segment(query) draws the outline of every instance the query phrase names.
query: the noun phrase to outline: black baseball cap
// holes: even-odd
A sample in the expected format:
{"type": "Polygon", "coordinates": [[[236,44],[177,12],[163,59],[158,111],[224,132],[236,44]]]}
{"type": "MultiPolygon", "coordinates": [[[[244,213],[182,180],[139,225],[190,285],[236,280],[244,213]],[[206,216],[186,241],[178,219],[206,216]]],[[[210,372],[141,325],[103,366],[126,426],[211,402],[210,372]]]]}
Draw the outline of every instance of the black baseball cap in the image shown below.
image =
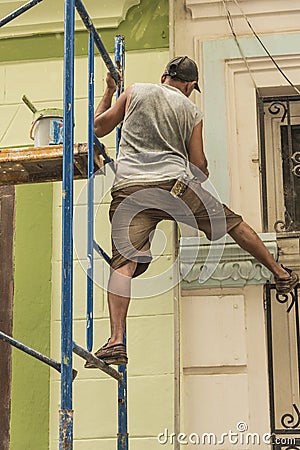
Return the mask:
{"type": "Polygon", "coordinates": [[[180,56],[172,59],[167,65],[164,72],[164,75],[167,75],[174,79],[178,79],[182,81],[196,81],[195,88],[198,92],[201,92],[198,83],[198,69],[196,63],[191,59],[187,56],[180,56]]]}

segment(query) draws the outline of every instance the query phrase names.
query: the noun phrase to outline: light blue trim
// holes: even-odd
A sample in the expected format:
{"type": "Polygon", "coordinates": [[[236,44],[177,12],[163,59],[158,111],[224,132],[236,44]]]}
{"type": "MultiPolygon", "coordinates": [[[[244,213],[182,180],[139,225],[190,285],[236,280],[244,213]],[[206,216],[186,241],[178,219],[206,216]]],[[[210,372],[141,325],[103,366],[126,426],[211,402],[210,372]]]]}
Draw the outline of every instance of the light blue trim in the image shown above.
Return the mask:
{"type": "MultiPolygon", "coordinates": [[[[224,202],[229,203],[228,149],[227,145],[226,114],[225,66],[225,61],[229,59],[239,59],[241,58],[235,42],[233,38],[204,41],[203,46],[204,111],[206,152],[208,156],[211,180],[224,202]]],[[[288,34],[282,34],[262,35],[261,37],[264,43],[272,55],[277,55],[300,54],[300,33],[290,33],[288,34]]],[[[266,55],[263,49],[254,37],[244,37],[239,39],[245,56],[250,57],[261,57],[266,55]]],[[[286,85],[286,81],[283,79],[281,84],[286,85]]]]}

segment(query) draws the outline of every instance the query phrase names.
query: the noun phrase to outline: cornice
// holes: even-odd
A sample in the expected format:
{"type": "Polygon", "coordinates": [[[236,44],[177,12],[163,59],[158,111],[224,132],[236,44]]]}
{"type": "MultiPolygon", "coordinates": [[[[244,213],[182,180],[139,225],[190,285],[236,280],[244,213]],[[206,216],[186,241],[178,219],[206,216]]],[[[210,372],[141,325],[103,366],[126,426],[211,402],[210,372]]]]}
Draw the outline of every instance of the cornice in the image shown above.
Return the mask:
{"type": "MultiPolygon", "coordinates": [[[[181,238],[180,243],[180,269],[182,276],[182,289],[194,289],[220,287],[242,287],[246,285],[254,285],[265,284],[272,276],[268,270],[248,253],[242,249],[228,236],[225,243],[223,253],[220,261],[206,262],[207,255],[212,245],[216,247],[221,244],[213,244],[205,238],[193,237],[181,238]],[[201,272],[209,269],[212,265],[217,267],[213,273],[205,283],[199,283],[199,277],[201,272]]],[[[272,255],[276,258],[277,252],[276,233],[264,233],[259,236],[272,255]]]]}
{"type": "MultiPolygon", "coordinates": [[[[300,5],[299,0],[239,0],[240,5],[245,14],[249,17],[257,15],[270,15],[272,16],[284,13],[300,12],[300,5]]],[[[225,17],[225,13],[222,0],[185,0],[185,6],[191,13],[192,19],[197,20],[225,17]]],[[[227,4],[232,16],[241,16],[241,12],[233,1],[229,1],[227,4]]]]}
{"type": "MultiPolygon", "coordinates": [[[[39,33],[55,33],[62,32],[64,28],[64,2],[61,0],[47,0],[38,4],[0,29],[0,37],[14,37],[39,33]]],[[[132,6],[140,4],[140,0],[122,0],[106,1],[84,0],[84,4],[96,28],[117,28],[122,21],[125,20],[127,12],[132,6]]],[[[0,15],[0,19],[23,5],[25,1],[6,0],[1,2],[0,15]]],[[[78,14],[76,12],[75,19],[76,30],[83,30],[84,26],[78,14]]]]}

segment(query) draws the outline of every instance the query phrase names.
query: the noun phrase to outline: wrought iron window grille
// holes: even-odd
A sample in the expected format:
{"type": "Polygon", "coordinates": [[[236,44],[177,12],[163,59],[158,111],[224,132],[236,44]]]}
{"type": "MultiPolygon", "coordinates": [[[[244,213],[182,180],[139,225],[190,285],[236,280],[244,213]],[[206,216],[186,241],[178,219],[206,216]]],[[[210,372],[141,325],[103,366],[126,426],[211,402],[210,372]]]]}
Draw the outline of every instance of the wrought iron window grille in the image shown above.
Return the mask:
{"type": "Polygon", "coordinates": [[[290,294],[277,294],[274,284],[267,283],[265,287],[265,299],[267,319],[268,361],[269,385],[270,415],[271,434],[273,439],[273,450],[300,450],[300,345],[299,312],[299,301],[300,283],[290,294]]]}
{"type": "Polygon", "coordinates": [[[260,146],[260,165],[262,196],[262,211],[264,231],[276,231],[277,233],[300,232],[300,110],[300,96],[279,96],[277,97],[258,97],[259,128],[260,146]],[[275,186],[275,192],[271,187],[275,186]]]}

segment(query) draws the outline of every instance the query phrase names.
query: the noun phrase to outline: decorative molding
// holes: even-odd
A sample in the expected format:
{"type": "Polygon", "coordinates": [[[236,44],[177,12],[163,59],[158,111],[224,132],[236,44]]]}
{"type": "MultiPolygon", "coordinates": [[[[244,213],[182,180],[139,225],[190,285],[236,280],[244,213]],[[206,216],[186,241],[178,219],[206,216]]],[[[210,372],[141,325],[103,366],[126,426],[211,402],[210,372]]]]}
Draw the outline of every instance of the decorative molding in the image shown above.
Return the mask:
{"type": "MultiPolygon", "coordinates": [[[[242,249],[227,235],[222,256],[219,262],[213,260],[208,263],[206,261],[209,251],[211,247],[216,249],[221,244],[208,241],[206,238],[194,237],[181,238],[180,243],[180,269],[182,277],[182,289],[194,289],[214,287],[242,287],[246,285],[257,285],[264,284],[271,278],[272,274],[260,263],[256,260],[248,253],[242,249]],[[216,265],[216,269],[207,281],[203,283],[199,283],[199,278],[202,270],[209,269],[212,265],[216,265]]],[[[275,259],[277,254],[276,233],[264,233],[259,236],[275,259]]]]}
{"type": "MultiPolygon", "coordinates": [[[[291,13],[300,11],[300,5],[299,0],[239,0],[240,5],[242,9],[247,16],[264,15],[279,15],[283,13],[291,13]]],[[[222,0],[185,0],[185,6],[191,13],[193,20],[218,18],[226,16],[222,0]]],[[[232,0],[228,5],[232,16],[241,16],[241,12],[232,0]]]]}
{"type": "MultiPolygon", "coordinates": [[[[64,26],[64,2],[61,0],[53,0],[40,3],[29,10],[0,29],[0,38],[5,37],[10,37],[40,33],[56,33],[63,32],[64,26]]],[[[117,28],[122,21],[125,20],[127,12],[132,6],[140,4],[140,0],[115,0],[111,2],[107,1],[84,0],[84,4],[96,28],[117,28]]],[[[1,3],[1,18],[9,14],[24,4],[24,1],[12,1],[6,0],[1,3]]],[[[81,30],[85,29],[78,14],[75,12],[75,24],[76,30],[81,30]]]]}

